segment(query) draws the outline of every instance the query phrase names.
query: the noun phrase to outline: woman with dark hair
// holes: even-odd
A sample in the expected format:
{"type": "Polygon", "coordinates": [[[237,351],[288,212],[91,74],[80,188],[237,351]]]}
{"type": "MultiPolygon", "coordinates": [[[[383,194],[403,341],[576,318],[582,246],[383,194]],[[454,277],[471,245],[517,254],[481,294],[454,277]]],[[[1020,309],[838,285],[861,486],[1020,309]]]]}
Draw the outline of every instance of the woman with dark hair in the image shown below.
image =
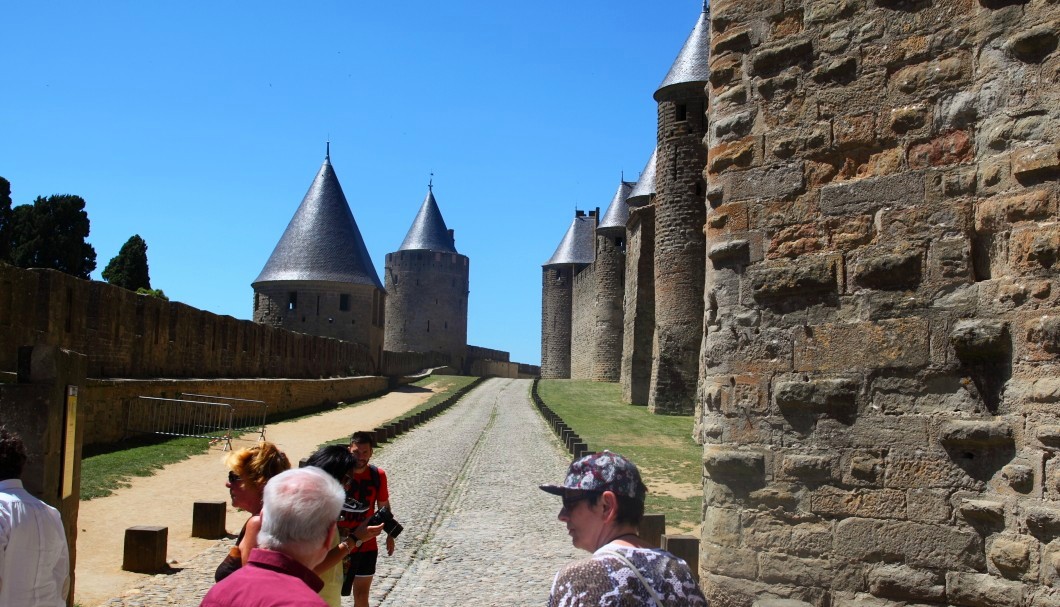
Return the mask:
{"type": "MultiPolygon", "coordinates": [[[[364,541],[378,535],[383,528],[382,524],[368,528],[365,522],[353,530],[348,537],[340,537],[341,534],[335,534],[335,543],[322,562],[314,568],[314,572],[325,582],[319,594],[331,607],[341,607],[341,590],[343,579],[343,568],[339,566],[345,557],[364,541]]],[[[346,491],[349,487],[350,474],[357,464],[357,458],[343,445],[331,445],[320,449],[307,458],[305,465],[319,467],[341,483],[346,491]]]]}
{"type": "Polygon", "coordinates": [[[237,537],[236,544],[215,571],[215,581],[220,581],[245,564],[252,549],[258,546],[258,534],[261,528],[261,513],[264,488],[268,480],[291,467],[288,457],[272,443],[264,442],[255,447],[242,449],[231,453],[226,460],[229,471],[226,486],[229,490],[233,506],[248,512],[252,515],[246,522],[237,537]]]}

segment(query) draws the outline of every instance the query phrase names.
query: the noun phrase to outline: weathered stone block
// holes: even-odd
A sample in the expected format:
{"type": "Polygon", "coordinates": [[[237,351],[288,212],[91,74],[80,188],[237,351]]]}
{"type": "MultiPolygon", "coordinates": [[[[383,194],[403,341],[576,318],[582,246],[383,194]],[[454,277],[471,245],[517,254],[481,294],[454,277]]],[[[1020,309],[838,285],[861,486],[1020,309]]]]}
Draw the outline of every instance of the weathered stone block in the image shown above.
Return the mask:
{"type": "Polygon", "coordinates": [[[1024,30],[1019,31],[1006,40],[1004,44],[1004,49],[1018,60],[1027,63],[1041,63],[1047,55],[1055,51],[1058,45],[1058,22],[1054,22],[1040,25],[1024,30]]]}
{"type": "Polygon", "coordinates": [[[719,178],[727,195],[727,202],[747,200],[790,200],[805,190],[805,174],[802,162],[797,162],[752,169],[738,173],[726,173],[719,178]]]}
{"type": "Polygon", "coordinates": [[[879,252],[875,254],[860,257],[853,266],[853,283],[858,286],[875,289],[888,290],[911,289],[916,287],[921,280],[923,252],[911,247],[902,247],[891,252],[879,252]]]}
{"type": "Polygon", "coordinates": [[[825,559],[809,559],[774,553],[764,552],[759,555],[759,579],[768,583],[791,584],[799,586],[828,586],[832,573],[832,561],[825,559]]]}
{"type": "Polygon", "coordinates": [[[781,474],[790,478],[797,478],[809,481],[819,481],[828,480],[833,477],[833,471],[837,464],[837,456],[831,455],[806,455],[786,454],[783,458],[781,466],[781,474]]]}
{"type": "Polygon", "coordinates": [[[1060,317],[1056,316],[1042,316],[1034,321],[1028,329],[1026,337],[1029,342],[1039,345],[1042,350],[1051,354],[1060,354],[1060,317]]]}
{"type": "Polygon", "coordinates": [[[1024,464],[1013,463],[1005,466],[1002,470],[1002,479],[1014,490],[1021,493],[1028,493],[1034,487],[1034,472],[1032,468],[1024,464]]]}
{"type": "Polygon", "coordinates": [[[1037,507],[1029,507],[1025,509],[1024,514],[1025,523],[1029,531],[1037,537],[1049,538],[1060,535],[1060,510],[1041,506],[1037,507]]]}
{"type": "Polygon", "coordinates": [[[1047,145],[1034,148],[1016,150],[1012,156],[1012,167],[1013,173],[1017,178],[1024,177],[1036,177],[1056,173],[1060,168],[1060,145],[1047,145]]]}
{"type": "Polygon", "coordinates": [[[723,482],[744,480],[761,481],[765,470],[765,462],[763,454],[754,452],[730,449],[722,447],[708,446],[704,448],[703,465],[710,478],[723,482]]]}
{"type": "Polygon", "coordinates": [[[1056,205],[1053,193],[1046,189],[1038,189],[995,197],[980,201],[976,205],[975,228],[978,232],[1005,230],[1011,228],[1010,224],[1023,221],[1039,221],[1044,220],[1056,213],[1056,205]]]}
{"type": "Polygon", "coordinates": [[[1012,429],[1007,423],[998,421],[950,420],[943,423],[940,432],[940,441],[944,446],[958,448],[989,448],[1012,443],[1014,439],[1012,429]]]}
{"type": "Polygon", "coordinates": [[[970,56],[965,52],[957,56],[953,56],[917,64],[899,70],[891,76],[889,85],[898,91],[910,95],[922,97],[954,87],[969,80],[971,75],[971,67],[970,56]]]}
{"type": "Polygon", "coordinates": [[[967,363],[982,361],[989,361],[1007,358],[1012,349],[1007,325],[1004,321],[975,319],[958,321],[950,335],[950,341],[954,348],[958,358],[967,363]]]}
{"type": "Polygon", "coordinates": [[[1037,554],[1037,540],[1023,536],[1013,536],[1011,537],[995,537],[988,545],[987,552],[990,563],[1005,577],[1011,579],[1020,579],[1029,572],[1032,564],[1032,549],[1036,560],[1037,554]]]}
{"type": "Polygon", "coordinates": [[[740,541],[740,511],[731,509],[707,507],[703,523],[703,537],[713,544],[732,546],[738,546],[740,541]]]}
{"type": "Polygon", "coordinates": [[[911,169],[920,169],[932,167],[942,167],[957,164],[963,164],[972,160],[974,150],[971,140],[964,131],[950,131],[939,136],[926,143],[911,146],[908,153],[908,164],[911,169]]]}
{"type": "Polygon", "coordinates": [[[868,562],[883,562],[900,560],[909,565],[947,570],[981,570],[985,565],[980,537],[976,534],[955,529],[951,527],[901,521],[885,521],[857,518],[847,518],[836,525],[835,551],[846,559],[856,559],[868,562]]]}
{"type": "Polygon", "coordinates": [[[837,260],[831,256],[816,256],[793,261],[775,262],[757,265],[747,271],[747,275],[753,297],[760,300],[799,295],[807,296],[836,291],[838,287],[837,276],[837,260]]]}
{"type": "Polygon", "coordinates": [[[729,142],[720,143],[708,149],[708,168],[711,173],[719,173],[732,166],[745,167],[750,165],[755,158],[757,137],[745,137],[745,138],[729,142]]]}
{"type": "Polygon", "coordinates": [[[709,543],[705,543],[701,548],[701,558],[704,569],[714,574],[743,579],[757,579],[757,556],[753,551],[734,548],[730,546],[721,546],[709,543]]]}
{"type": "Polygon", "coordinates": [[[777,73],[786,68],[808,61],[812,61],[813,51],[813,46],[811,41],[807,39],[796,39],[788,38],[778,43],[760,46],[751,56],[752,74],[763,75],[777,73]]]}
{"type": "Polygon", "coordinates": [[[987,500],[965,500],[960,503],[959,510],[962,516],[967,520],[974,523],[986,524],[992,526],[1003,526],[1005,518],[1005,506],[1003,502],[987,500]]]}
{"type": "Polygon", "coordinates": [[[922,489],[917,488],[907,490],[906,499],[908,517],[912,520],[929,523],[945,523],[949,521],[952,513],[952,508],[948,500],[948,490],[922,489]]]}
{"type": "Polygon", "coordinates": [[[794,411],[839,414],[851,414],[856,408],[857,384],[854,380],[843,378],[838,379],[818,378],[807,381],[780,381],[774,386],[775,401],[782,411],[789,412],[794,411]]]}
{"type": "MultiPolygon", "coordinates": [[[[1060,425],[1044,425],[1038,427],[1036,433],[1037,438],[1044,446],[1052,448],[1060,448],[1060,425]]],[[[1051,398],[1055,394],[1060,398],[1060,380],[1051,379],[1049,380],[1050,385],[1047,391],[1051,398]]],[[[1044,402],[1038,399],[1031,399],[1040,402],[1044,402]]],[[[1050,398],[1050,400],[1045,402],[1049,402],[1054,399],[1050,398]]],[[[1040,382],[1046,380],[1038,380],[1040,382]]]]}
{"type": "Polygon", "coordinates": [[[861,369],[888,368],[918,368],[926,364],[929,359],[929,322],[923,318],[914,317],[866,323],[852,323],[821,325],[793,330],[795,371],[835,372],[849,371],[851,362],[856,360],[861,369]]]}
{"type": "Polygon", "coordinates": [[[1010,262],[1017,270],[1027,273],[1039,272],[1043,270],[1051,270],[1060,258],[1060,227],[1050,226],[1020,230],[1014,231],[1010,239],[1010,262]]]}
{"type": "Polygon", "coordinates": [[[901,600],[928,601],[942,602],[945,596],[945,579],[943,573],[898,565],[881,565],[872,568],[868,574],[869,590],[874,596],[901,600]]]}
{"type": "Polygon", "coordinates": [[[722,115],[715,116],[711,125],[711,133],[714,143],[738,139],[745,137],[751,134],[751,129],[754,123],[756,113],[753,109],[722,116],[722,115]]]}
{"type": "Polygon", "coordinates": [[[858,213],[869,214],[873,213],[881,208],[890,206],[905,207],[922,203],[925,196],[925,187],[924,176],[918,172],[870,178],[828,185],[821,188],[820,199],[820,208],[825,215],[845,215],[858,213]]]}
{"type": "Polygon", "coordinates": [[[714,244],[708,249],[707,256],[714,264],[721,264],[726,262],[741,261],[745,263],[750,261],[750,242],[744,239],[735,239],[714,244]]]}
{"type": "Polygon", "coordinates": [[[861,489],[845,490],[830,486],[824,486],[812,491],[810,499],[810,510],[817,515],[836,517],[855,517],[885,519],[906,519],[906,496],[904,491],[886,489],[876,490],[861,489]]]}
{"type": "Polygon", "coordinates": [[[974,607],[1011,607],[1022,604],[1023,585],[1017,582],[1007,581],[988,575],[974,573],[950,572],[946,575],[947,598],[948,602],[955,605],[974,607]]]}

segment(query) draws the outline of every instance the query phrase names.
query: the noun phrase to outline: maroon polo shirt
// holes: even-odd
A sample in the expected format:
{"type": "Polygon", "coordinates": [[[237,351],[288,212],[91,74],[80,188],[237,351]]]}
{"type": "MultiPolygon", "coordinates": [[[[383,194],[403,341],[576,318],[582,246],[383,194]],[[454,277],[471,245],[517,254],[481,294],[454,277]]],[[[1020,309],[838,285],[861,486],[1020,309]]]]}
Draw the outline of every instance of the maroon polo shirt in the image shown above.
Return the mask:
{"type": "Polygon", "coordinates": [[[272,607],[281,606],[304,607],[327,607],[327,603],[317,594],[324,584],[312,571],[285,554],[270,550],[256,548],[251,551],[247,564],[213,586],[201,602],[200,607],[272,607]]]}

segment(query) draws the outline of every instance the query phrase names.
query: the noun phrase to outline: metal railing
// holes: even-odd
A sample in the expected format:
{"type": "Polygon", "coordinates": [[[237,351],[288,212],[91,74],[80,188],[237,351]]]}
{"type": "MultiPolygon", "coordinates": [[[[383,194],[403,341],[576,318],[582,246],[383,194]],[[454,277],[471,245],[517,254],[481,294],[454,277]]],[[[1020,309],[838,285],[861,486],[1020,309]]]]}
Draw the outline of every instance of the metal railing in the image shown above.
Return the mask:
{"type": "Polygon", "coordinates": [[[127,432],[138,432],[151,433],[169,436],[196,437],[225,441],[224,451],[231,449],[231,440],[235,410],[231,404],[189,400],[141,396],[131,401],[126,426],[127,432]]]}
{"type": "Polygon", "coordinates": [[[197,401],[204,398],[210,402],[221,402],[232,405],[234,410],[234,429],[244,431],[257,431],[259,435],[259,440],[264,441],[265,437],[268,406],[265,401],[249,399],[187,393],[178,393],[179,398],[197,401]]]}

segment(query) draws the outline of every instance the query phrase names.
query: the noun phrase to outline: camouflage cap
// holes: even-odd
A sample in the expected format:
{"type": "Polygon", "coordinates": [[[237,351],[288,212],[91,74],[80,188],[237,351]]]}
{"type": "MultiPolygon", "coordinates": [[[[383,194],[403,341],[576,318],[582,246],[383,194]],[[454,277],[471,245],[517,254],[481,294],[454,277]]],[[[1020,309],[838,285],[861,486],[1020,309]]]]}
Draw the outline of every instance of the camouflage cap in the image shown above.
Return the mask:
{"type": "Polygon", "coordinates": [[[615,495],[639,499],[643,499],[646,489],[641,480],[640,475],[635,465],[623,456],[605,450],[575,460],[570,466],[566,477],[562,485],[540,485],[540,489],[553,494],[562,496],[566,490],[601,491],[612,491],[615,495]]]}

